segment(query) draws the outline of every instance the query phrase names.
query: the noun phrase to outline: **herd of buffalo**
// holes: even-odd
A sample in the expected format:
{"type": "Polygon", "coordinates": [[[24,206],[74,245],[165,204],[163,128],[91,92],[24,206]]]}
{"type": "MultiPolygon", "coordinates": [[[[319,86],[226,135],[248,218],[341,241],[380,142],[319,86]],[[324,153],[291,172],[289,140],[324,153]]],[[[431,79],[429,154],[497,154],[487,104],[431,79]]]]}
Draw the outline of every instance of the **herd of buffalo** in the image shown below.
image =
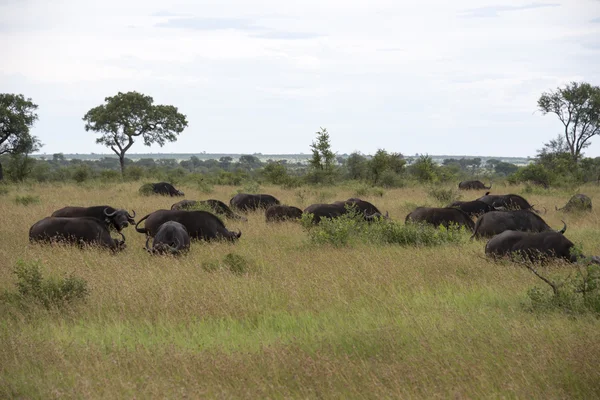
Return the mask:
{"type": "MultiPolygon", "coordinates": [[[[313,223],[318,224],[324,218],[337,218],[352,211],[357,213],[367,221],[390,219],[388,213],[382,214],[378,208],[369,202],[356,198],[325,204],[313,204],[302,210],[296,207],[281,204],[279,200],[269,194],[252,194],[240,193],[230,199],[229,206],[220,200],[212,199],[199,201],[183,200],[172,205],[170,209],[157,210],[135,221],[136,212],[105,206],[79,207],[69,206],[56,211],[51,216],[38,221],[30,228],[29,237],[31,241],[47,242],[62,241],[85,245],[99,245],[116,251],[125,248],[125,237],[122,231],[130,224],[135,226],[136,231],[146,235],[146,249],[151,253],[173,254],[189,250],[191,239],[204,240],[222,239],[236,241],[243,233],[228,230],[219,215],[226,218],[248,221],[241,213],[264,209],[267,222],[273,222],[299,219],[305,214],[311,214],[313,223]],[[111,231],[117,231],[121,236],[118,240],[111,236],[111,231]]],[[[518,254],[532,260],[554,257],[576,262],[581,255],[570,254],[574,244],[564,236],[566,224],[559,230],[552,229],[527,200],[516,194],[493,195],[488,192],[483,196],[473,201],[457,201],[445,207],[418,207],[406,216],[405,223],[420,223],[438,227],[463,226],[472,233],[471,239],[489,238],[485,248],[486,254],[494,258],[518,254]]],[[[569,200],[563,211],[591,210],[591,198],[579,193],[569,200]]],[[[172,196],[185,195],[167,182],[152,184],[154,193],[172,196]]],[[[490,189],[479,181],[467,181],[459,183],[459,189],[490,189]]],[[[595,262],[600,260],[593,256],[595,262]]]]}

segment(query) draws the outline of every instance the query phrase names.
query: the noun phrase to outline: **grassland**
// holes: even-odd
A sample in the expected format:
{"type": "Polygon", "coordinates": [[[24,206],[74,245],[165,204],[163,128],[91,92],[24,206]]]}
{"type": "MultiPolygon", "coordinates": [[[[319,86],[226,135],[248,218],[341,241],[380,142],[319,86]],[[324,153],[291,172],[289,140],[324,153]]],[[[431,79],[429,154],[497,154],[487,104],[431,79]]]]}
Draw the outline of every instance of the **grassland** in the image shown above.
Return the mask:
{"type": "MultiPolygon", "coordinates": [[[[472,242],[425,248],[358,244],[344,249],[311,244],[299,223],[267,225],[261,213],[249,214],[249,222],[225,221],[229,228],[244,232],[239,243],[194,243],[187,257],[150,257],[143,249],[144,237],[127,227],[127,250],[115,255],[103,250],[40,246],[28,243],[27,233],[31,224],[65,205],[107,204],[136,210],[138,217],[170,205],[178,199],[139,196],[139,183],[113,184],[8,186],[8,192],[0,196],[0,291],[15,291],[13,268],[18,260],[40,260],[45,275],[75,274],[87,281],[91,292],[86,302],[61,311],[32,307],[24,311],[8,303],[0,303],[0,398],[514,398],[600,398],[600,320],[591,314],[571,315],[560,311],[532,312],[526,290],[544,284],[526,269],[509,263],[494,264],[483,259],[484,242],[472,242]],[[248,271],[240,275],[225,269],[211,270],[205,266],[233,252],[249,261],[248,271]],[[40,202],[25,206],[14,202],[15,196],[39,196],[40,202]]],[[[590,254],[600,254],[600,213],[570,216],[554,211],[554,205],[563,205],[572,193],[553,191],[524,194],[535,206],[547,208],[546,221],[559,229],[563,218],[568,224],[567,236],[590,254]]],[[[381,197],[363,196],[400,221],[415,205],[437,205],[423,187],[389,190],[381,197]]],[[[274,195],[286,203],[303,208],[311,203],[337,200],[356,195],[351,188],[301,189],[286,190],[266,186],[260,190],[274,195]]],[[[233,187],[216,187],[211,195],[183,186],[187,199],[217,198],[226,201],[236,192],[233,187]]],[[[571,266],[559,263],[545,268],[547,274],[567,274],[571,266]]],[[[600,198],[600,188],[590,186],[580,189],[595,200],[600,198]]],[[[497,188],[495,193],[521,192],[522,188],[497,188]]],[[[484,193],[470,192],[464,198],[475,198],[484,193]]]]}

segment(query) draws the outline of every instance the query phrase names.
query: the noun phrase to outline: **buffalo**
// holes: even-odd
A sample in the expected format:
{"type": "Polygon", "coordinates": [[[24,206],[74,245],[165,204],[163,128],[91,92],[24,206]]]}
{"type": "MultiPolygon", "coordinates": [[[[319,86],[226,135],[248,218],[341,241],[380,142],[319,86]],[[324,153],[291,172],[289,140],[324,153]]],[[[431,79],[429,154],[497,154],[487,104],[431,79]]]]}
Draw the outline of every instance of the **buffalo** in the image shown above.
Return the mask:
{"type": "MultiPolygon", "coordinates": [[[[570,251],[575,245],[560,232],[553,231],[537,232],[527,232],[508,230],[495,236],[487,242],[485,249],[486,255],[496,258],[505,256],[514,257],[523,257],[532,261],[543,261],[549,258],[561,258],[571,262],[577,262],[577,256],[570,251]]],[[[566,224],[564,230],[566,230],[566,224]]]]}
{"type": "Polygon", "coordinates": [[[281,205],[272,205],[266,209],[265,213],[266,221],[269,222],[273,222],[291,220],[295,220],[301,218],[303,213],[301,209],[293,206],[281,205]]]}
{"type": "Polygon", "coordinates": [[[265,194],[255,194],[239,193],[230,199],[230,206],[245,211],[256,210],[260,208],[267,208],[272,205],[279,205],[280,201],[271,195],[265,194]]]}
{"type": "Polygon", "coordinates": [[[194,200],[183,200],[179,202],[172,205],[170,210],[185,210],[194,209],[200,207],[210,209],[214,213],[218,215],[222,215],[228,218],[232,219],[236,219],[244,221],[247,221],[247,218],[234,213],[229,206],[228,206],[223,202],[219,200],[213,199],[209,199],[207,200],[202,200],[198,201],[194,200]]]}
{"type": "Polygon", "coordinates": [[[534,209],[532,205],[530,205],[528,201],[521,196],[515,194],[497,195],[490,195],[490,192],[486,192],[485,195],[477,199],[478,200],[488,204],[496,208],[500,208],[508,210],[530,210],[540,213],[534,209]]]}
{"type": "Polygon", "coordinates": [[[188,231],[181,223],[174,221],[166,221],[160,225],[153,239],[152,248],[147,245],[152,236],[148,236],[146,242],[146,250],[153,254],[175,254],[189,250],[190,246],[190,237],[188,231]]]}
{"type": "Polygon", "coordinates": [[[160,182],[158,183],[152,183],[152,190],[155,194],[166,195],[173,197],[174,196],[184,196],[184,193],[182,191],[178,190],[171,184],[167,182],[160,182]]]}
{"type": "Polygon", "coordinates": [[[493,188],[491,183],[489,187],[486,187],[481,181],[477,180],[470,180],[466,181],[462,181],[458,184],[458,188],[462,190],[476,190],[489,189],[493,188]]]}
{"type": "Polygon", "coordinates": [[[386,219],[390,218],[389,217],[388,213],[384,216],[377,207],[369,202],[362,200],[358,198],[350,198],[344,202],[340,201],[335,202],[332,204],[338,204],[342,205],[346,207],[352,207],[362,214],[369,216],[372,218],[378,216],[382,216],[386,219]]]}
{"type": "Polygon", "coordinates": [[[209,212],[197,210],[193,211],[177,210],[157,210],[139,220],[135,227],[137,232],[146,234],[150,236],[155,236],[162,224],[168,221],[175,221],[181,223],[187,230],[191,238],[201,240],[226,239],[234,241],[241,237],[241,231],[237,233],[227,230],[223,222],[215,215],[209,212]],[[139,228],[138,225],[145,220],[145,228],[139,228]]]}
{"type": "Polygon", "coordinates": [[[443,226],[447,228],[451,225],[465,226],[472,231],[474,226],[474,222],[469,216],[469,215],[457,208],[441,208],[419,207],[407,215],[405,219],[405,223],[414,222],[420,222],[429,224],[436,227],[443,226]]]}
{"type": "Polygon", "coordinates": [[[471,217],[477,217],[485,213],[496,210],[494,207],[484,202],[477,200],[472,201],[456,201],[447,206],[448,208],[450,207],[459,209],[467,214],[471,217]]]}
{"type": "MultiPolygon", "coordinates": [[[[320,203],[311,205],[305,208],[303,212],[305,214],[312,214],[312,222],[318,224],[324,218],[336,218],[349,213],[352,210],[358,213],[367,221],[373,221],[378,217],[382,217],[381,213],[377,212],[368,215],[368,209],[363,209],[362,213],[360,206],[352,202],[343,202],[339,201],[331,204],[324,204],[320,203]]],[[[387,218],[387,215],[383,218],[387,218]]]]}
{"type": "Polygon", "coordinates": [[[513,210],[511,211],[492,211],[484,214],[477,219],[473,233],[472,238],[489,237],[496,235],[508,230],[531,232],[538,232],[551,231],[552,229],[540,216],[528,210],[513,210]]]}
{"type": "Polygon", "coordinates": [[[592,203],[591,198],[584,194],[576,194],[570,198],[566,205],[560,209],[555,206],[555,210],[568,212],[581,211],[592,211],[592,203]]]}
{"type": "Polygon", "coordinates": [[[52,213],[51,217],[62,217],[71,218],[88,217],[95,218],[106,223],[107,226],[113,228],[119,232],[130,224],[135,225],[135,211],[133,210],[133,216],[127,210],[114,208],[109,206],[95,206],[89,207],[67,206],[52,213]]]}
{"type": "Polygon", "coordinates": [[[113,239],[107,226],[101,221],[95,218],[89,217],[75,217],[71,218],[63,217],[47,217],[33,224],[29,231],[29,237],[30,241],[45,242],[50,242],[63,241],[69,243],[81,245],[97,245],[108,248],[114,251],[120,250],[125,247],[125,237],[121,232],[122,240],[113,239]]]}

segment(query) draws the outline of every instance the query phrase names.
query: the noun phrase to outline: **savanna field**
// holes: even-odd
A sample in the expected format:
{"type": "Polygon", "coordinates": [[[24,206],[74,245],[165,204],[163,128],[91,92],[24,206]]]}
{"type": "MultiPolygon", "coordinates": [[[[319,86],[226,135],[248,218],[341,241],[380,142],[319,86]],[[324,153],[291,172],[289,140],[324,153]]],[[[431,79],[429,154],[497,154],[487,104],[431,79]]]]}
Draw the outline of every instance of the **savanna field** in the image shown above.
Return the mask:
{"type": "MultiPolygon", "coordinates": [[[[149,255],[144,249],[145,237],[130,226],[124,230],[127,248],[116,255],[106,250],[29,244],[28,231],[32,224],[65,205],[111,205],[137,211],[136,220],[157,209],[167,209],[180,198],[139,195],[140,182],[115,184],[59,184],[7,185],[0,196],[0,293],[17,292],[14,269],[18,262],[39,262],[44,277],[78,276],[87,282],[89,297],[66,307],[49,309],[33,303],[24,306],[4,299],[0,302],[0,398],[511,398],[600,398],[600,321],[595,314],[533,309],[528,290],[536,286],[548,292],[549,287],[520,264],[487,261],[484,255],[485,240],[471,242],[464,232],[459,242],[422,247],[352,242],[342,247],[313,243],[300,223],[265,224],[264,212],[249,213],[247,222],[224,219],[227,228],[243,231],[239,242],[193,242],[189,254],[178,257],[149,255]],[[15,203],[16,196],[37,196],[40,201],[25,205],[15,203]],[[242,260],[233,268],[223,260],[242,260]]],[[[561,218],[569,225],[565,235],[588,255],[600,255],[600,214],[596,211],[573,215],[554,210],[564,205],[574,192],[555,189],[526,191],[523,186],[494,187],[492,194],[519,193],[538,209],[548,209],[543,218],[556,230],[562,227],[561,218]]],[[[441,206],[425,186],[371,192],[360,196],[399,222],[418,205],[441,206]]],[[[286,204],[300,207],[357,196],[354,188],[346,187],[284,189],[265,186],[259,192],[272,194],[286,204]]],[[[212,198],[228,202],[238,188],[217,185],[210,195],[184,185],[185,198],[198,200],[212,198]]],[[[576,271],[573,265],[557,262],[539,268],[547,276],[566,276],[576,271]]],[[[586,185],[579,188],[600,208],[600,186],[586,185]]],[[[483,196],[484,191],[461,192],[463,201],[483,196]]]]}

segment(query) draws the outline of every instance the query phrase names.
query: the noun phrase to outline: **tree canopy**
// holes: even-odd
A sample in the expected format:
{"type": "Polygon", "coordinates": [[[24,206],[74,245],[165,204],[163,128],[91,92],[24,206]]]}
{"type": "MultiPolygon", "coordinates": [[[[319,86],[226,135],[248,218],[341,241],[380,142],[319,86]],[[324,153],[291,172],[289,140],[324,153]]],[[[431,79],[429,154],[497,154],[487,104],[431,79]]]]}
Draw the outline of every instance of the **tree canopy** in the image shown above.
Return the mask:
{"type": "Polygon", "coordinates": [[[101,133],[100,137],[96,139],[96,143],[102,144],[108,147],[119,156],[122,173],[124,172],[124,162],[125,154],[135,142],[134,138],[139,137],[143,139],[144,145],[149,146],[155,143],[162,147],[166,142],[172,142],[177,140],[177,135],[181,133],[188,125],[185,115],[179,113],[177,108],[171,105],[154,105],[152,97],[134,91],[125,93],[120,92],[115,96],[105,98],[105,104],[93,108],[87,112],[83,118],[86,131],[92,131],[101,133]]]}
{"type": "Polygon", "coordinates": [[[548,113],[556,114],[564,127],[563,135],[566,141],[566,145],[573,161],[577,162],[581,158],[583,149],[590,145],[590,139],[594,136],[600,134],[600,87],[585,83],[571,82],[563,88],[558,88],[554,91],[544,92],[538,100],[538,106],[544,115],[548,113]]]}

